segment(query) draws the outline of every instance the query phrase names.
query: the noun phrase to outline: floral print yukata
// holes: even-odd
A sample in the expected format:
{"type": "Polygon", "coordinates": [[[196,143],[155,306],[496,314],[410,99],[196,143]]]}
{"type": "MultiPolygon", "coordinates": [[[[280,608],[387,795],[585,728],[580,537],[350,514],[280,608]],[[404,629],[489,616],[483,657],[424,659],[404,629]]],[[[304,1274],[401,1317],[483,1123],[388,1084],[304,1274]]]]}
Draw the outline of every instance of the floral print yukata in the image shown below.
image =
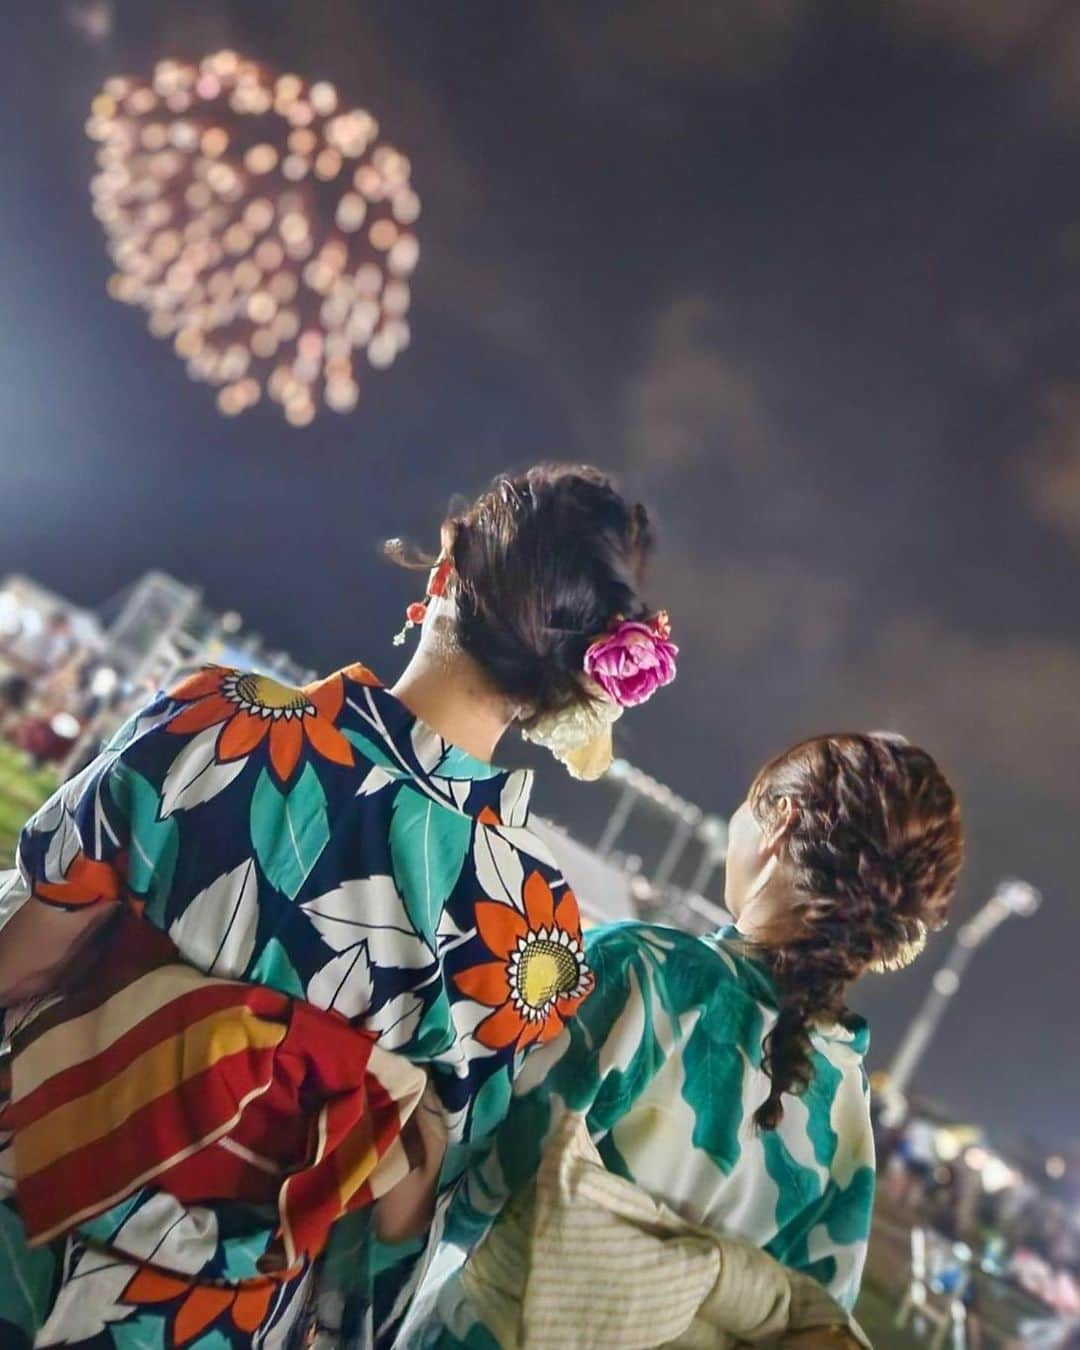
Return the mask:
{"type": "MultiPolygon", "coordinates": [[[[361,665],[302,689],[288,688],[265,676],[212,667],[195,675],[135,716],[91,766],[60,790],[29,822],[20,841],[19,868],[35,901],[65,907],[124,904],[170,936],[183,960],[209,975],[262,984],[341,1015],[428,1070],[447,1117],[450,1143],[440,1185],[445,1197],[504,1115],[520,1053],[555,1038],[593,985],[583,952],[577,903],[544,846],[528,829],[530,774],[502,772],[453,747],[417,719],[361,665]]],[[[72,1345],[103,1350],[146,1350],[181,1343],[205,1350],[284,1346],[315,1316],[341,1344],[388,1343],[407,1298],[420,1243],[389,1249],[373,1241],[368,1210],[339,1222],[320,1264],[253,1301],[247,1287],[274,1236],[267,1213],[233,1201],[184,1206],[164,1192],[145,1190],[44,1249],[25,1246],[14,1199],[0,1205],[0,1339],[6,1345],[72,1345]]]]}

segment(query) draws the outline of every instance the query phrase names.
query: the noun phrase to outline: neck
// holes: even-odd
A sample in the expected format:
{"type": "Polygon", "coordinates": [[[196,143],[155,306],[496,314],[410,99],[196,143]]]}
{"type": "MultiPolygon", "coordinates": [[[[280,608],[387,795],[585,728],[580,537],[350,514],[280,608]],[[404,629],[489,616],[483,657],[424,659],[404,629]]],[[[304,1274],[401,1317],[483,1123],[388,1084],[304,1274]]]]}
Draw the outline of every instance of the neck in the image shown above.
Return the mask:
{"type": "Polygon", "coordinates": [[[792,893],[781,885],[774,882],[748,900],[735,920],[735,926],[744,938],[765,949],[783,947],[805,934],[805,930],[799,918],[799,908],[792,893]]]}
{"type": "Polygon", "coordinates": [[[759,948],[766,949],[779,944],[775,940],[775,936],[768,925],[759,924],[747,919],[741,918],[735,922],[735,927],[742,938],[759,948]]]}
{"type": "Polygon", "coordinates": [[[445,651],[423,641],[397,682],[390,690],[414,715],[446,740],[481,761],[490,762],[499,741],[513,718],[513,710],[472,658],[460,650],[445,651]]]}

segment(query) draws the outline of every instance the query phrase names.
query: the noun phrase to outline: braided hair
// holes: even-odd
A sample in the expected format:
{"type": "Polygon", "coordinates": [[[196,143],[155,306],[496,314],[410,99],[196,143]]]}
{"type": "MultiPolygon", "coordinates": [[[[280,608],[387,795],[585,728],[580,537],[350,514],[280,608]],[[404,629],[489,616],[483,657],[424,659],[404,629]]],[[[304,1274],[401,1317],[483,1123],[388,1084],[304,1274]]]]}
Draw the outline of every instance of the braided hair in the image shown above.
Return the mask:
{"type": "Polygon", "coordinates": [[[764,1067],[770,1078],[770,1093],[753,1117],[760,1129],[773,1130],[783,1118],[783,1094],[804,1092],[811,1077],[810,1032],[815,1023],[845,1023],[851,1018],[844,1001],[846,986],[869,968],[902,964],[905,952],[918,948],[928,932],[944,925],[963,857],[963,833],[956,796],[930,754],[898,737],[839,733],[805,741],[771,761],[759,773],[749,793],[750,808],[763,830],[775,826],[786,798],[796,809],[783,843],[796,894],[797,936],[764,950],[781,996],[778,1017],[764,1045],[764,1067]]]}

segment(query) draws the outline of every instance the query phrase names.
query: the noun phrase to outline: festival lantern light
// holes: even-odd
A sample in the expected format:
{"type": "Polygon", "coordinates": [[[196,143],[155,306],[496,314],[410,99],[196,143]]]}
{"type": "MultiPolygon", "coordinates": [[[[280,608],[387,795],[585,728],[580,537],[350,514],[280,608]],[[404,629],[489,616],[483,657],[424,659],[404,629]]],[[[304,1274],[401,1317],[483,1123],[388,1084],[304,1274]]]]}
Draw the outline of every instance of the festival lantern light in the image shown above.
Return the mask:
{"type": "Polygon", "coordinates": [[[159,61],[150,80],[112,77],[93,101],[86,132],[99,146],[92,188],[94,213],[105,229],[116,270],[107,284],[111,297],[146,311],[150,333],[171,343],[192,378],[217,387],[217,408],[226,416],[238,415],[267,395],[293,426],[309,425],[322,405],[342,414],[355,409],[360,397],[359,364],[385,370],[409,344],[410,279],[420,257],[415,225],[421,211],[407,156],[378,138],[379,124],[368,110],[343,107],[334,85],[288,73],[276,77],[264,67],[226,49],[194,63],[159,61]]]}

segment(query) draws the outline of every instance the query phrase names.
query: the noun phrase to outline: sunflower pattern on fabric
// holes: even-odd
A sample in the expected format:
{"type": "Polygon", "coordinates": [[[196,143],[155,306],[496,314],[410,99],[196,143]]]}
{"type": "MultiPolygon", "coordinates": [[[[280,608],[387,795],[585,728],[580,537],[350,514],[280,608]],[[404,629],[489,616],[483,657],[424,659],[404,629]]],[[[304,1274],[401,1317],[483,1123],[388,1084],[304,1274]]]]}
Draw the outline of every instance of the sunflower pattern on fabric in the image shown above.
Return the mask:
{"type": "Polygon", "coordinates": [[[490,1006],[494,1011],[475,1029],[478,1042],[497,1051],[511,1045],[519,1049],[549,1040],[559,1033],[591,987],[591,975],[582,950],[577,909],[571,893],[556,904],[550,885],[539,872],[533,872],[524,884],[525,915],[506,905],[480,901],[476,908],[477,926],[487,948],[498,960],[469,968],[455,976],[456,987],[476,1001],[490,1006]]]}
{"type": "MultiPolygon", "coordinates": [[[[306,750],[348,767],[354,763],[354,752],[335,724],[344,702],[344,678],[339,673],[305,689],[290,688],[265,675],[210,669],[193,676],[175,689],[172,698],[187,705],[168,724],[169,733],[180,736],[220,725],[214,756],[221,762],[238,761],[268,739],[270,764],[280,782],[290,779],[306,750]]],[[[351,677],[365,683],[363,668],[353,668],[351,677]]]]}
{"type": "MultiPolygon", "coordinates": [[[[452,746],[416,718],[359,664],[298,690],[262,675],[210,667],[160,696],[123,728],[95,763],[57,793],[30,821],[20,840],[19,865],[36,900],[63,907],[124,903],[170,937],[184,960],[211,976],[257,983],[338,1012],[429,1071],[446,1111],[456,1169],[447,1166],[447,1186],[503,1117],[519,1053],[556,1035],[592,987],[575,899],[545,847],[528,827],[531,774],[499,771],[452,746]]],[[[221,1310],[191,1344],[238,1344],[237,1319],[249,1321],[256,1302],[221,1299],[221,1310]]],[[[118,1330],[131,1321],[114,1282],[104,1281],[116,1306],[104,1320],[110,1345],[126,1344],[118,1330]]],[[[407,1258],[390,1278],[382,1272],[379,1297],[392,1303],[411,1270],[407,1258]]],[[[346,1298],[360,1309],[372,1292],[361,1277],[346,1298]]],[[[216,1275],[228,1265],[217,1248],[203,1264],[216,1275]]],[[[188,1329],[207,1311],[202,1304],[182,1317],[188,1329]]],[[[165,1274],[185,1280],[200,1272],[166,1268],[165,1274]]],[[[149,1297],[137,1318],[156,1317],[149,1297]]],[[[71,1250],[59,1260],[61,1285],[71,1250]]]]}
{"type": "Polygon", "coordinates": [[[169,1308],[163,1344],[181,1347],[193,1344],[201,1334],[216,1323],[227,1320],[233,1330],[249,1337],[264,1324],[279,1286],[267,1278],[243,1287],[215,1287],[200,1285],[162,1273],[149,1266],[139,1268],[126,1285],[121,1296],[121,1303],[137,1307],[165,1305],[169,1308]]]}

